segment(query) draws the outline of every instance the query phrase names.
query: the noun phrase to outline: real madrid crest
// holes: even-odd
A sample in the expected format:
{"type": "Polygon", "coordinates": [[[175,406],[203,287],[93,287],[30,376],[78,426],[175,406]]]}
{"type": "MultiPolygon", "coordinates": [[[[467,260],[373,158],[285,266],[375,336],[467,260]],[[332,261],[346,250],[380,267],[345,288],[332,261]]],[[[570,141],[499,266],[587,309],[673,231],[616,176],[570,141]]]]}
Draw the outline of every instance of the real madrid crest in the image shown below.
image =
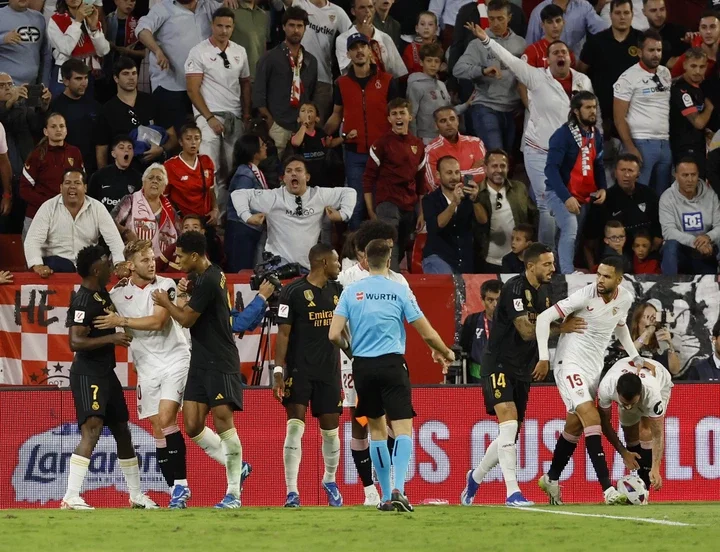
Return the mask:
{"type": "Polygon", "coordinates": [[[525,292],[525,297],[527,302],[527,306],[528,308],[532,308],[533,307],[532,300],[532,295],[530,291],[526,289],[525,292]]]}
{"type": "Polygon", "coordinates": [[[312,290],[309,289],[304,291],[304,296],[307,301],[308,301],[308,305],[309,307],[313,307],[315,306],[314,299],[314,295],[312,290]]]}
{"type": "Polygon", "coordinates": [[[337,295],[334,295],[333,298],[334,305],[337,306],[339,299],[337,295]]]}
{"type": "Polygon", "coordinates": [[[94,401],[91,406],[94,411],[95,411],[99,410],[99,403],[96,401],[94,401]]]}

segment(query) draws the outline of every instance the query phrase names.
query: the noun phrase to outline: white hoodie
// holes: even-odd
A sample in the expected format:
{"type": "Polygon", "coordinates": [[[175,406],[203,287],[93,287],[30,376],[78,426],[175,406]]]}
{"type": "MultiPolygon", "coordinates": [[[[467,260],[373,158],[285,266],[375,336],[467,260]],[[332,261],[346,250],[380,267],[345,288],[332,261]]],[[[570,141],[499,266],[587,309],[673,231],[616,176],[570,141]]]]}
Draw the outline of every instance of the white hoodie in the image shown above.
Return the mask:
{"type": "Polygon", "coordinates": [[[664,240],[674,240],[689,247],[693,247],[694,241],[699,235],[706,234],[716,246],[720,246],[720,200],[717,195],[704,181],[700,180],[696,194],[692,199],[688,199],[680,193],[678,182],[673,182],[672,186],[663,193],[659,201],[659,217],[664,240]]]}

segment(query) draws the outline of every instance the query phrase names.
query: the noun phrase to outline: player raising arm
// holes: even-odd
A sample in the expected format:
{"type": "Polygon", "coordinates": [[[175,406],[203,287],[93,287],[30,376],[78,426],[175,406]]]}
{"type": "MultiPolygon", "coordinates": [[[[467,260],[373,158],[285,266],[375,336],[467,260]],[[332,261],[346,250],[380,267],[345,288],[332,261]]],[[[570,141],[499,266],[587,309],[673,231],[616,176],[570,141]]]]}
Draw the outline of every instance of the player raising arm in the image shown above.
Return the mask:
{"type": "Polygon", "coordinates": [[[603,432],[607,439],[622,456],[628,470],[636,470],[648,489],[660,490],[662,483],[660,468],[664,450],[664,419],[673,385],[669,371],[659,363],[652,360],[644,360],[655,367],[655,376],[649,370],[638,370],[630,358],[624,358],[615,363],[601,381],[598,392],[599,409],[603,432]],[[611,407],[613,402],[618,404],[619,418],[626,442],[627,449],[620,441],[611,422],[611,407]]]}

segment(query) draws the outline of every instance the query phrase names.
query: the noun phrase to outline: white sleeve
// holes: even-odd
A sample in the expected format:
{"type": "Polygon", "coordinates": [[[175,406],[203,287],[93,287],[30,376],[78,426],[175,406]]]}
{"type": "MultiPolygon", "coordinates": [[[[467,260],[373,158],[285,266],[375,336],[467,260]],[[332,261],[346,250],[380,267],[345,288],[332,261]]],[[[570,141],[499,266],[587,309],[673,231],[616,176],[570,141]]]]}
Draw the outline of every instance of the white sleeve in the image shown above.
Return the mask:
{"type": "Polygon", "coordinates": [[[72,53],[82,36],[82,24],[74,20],[66,30],[65,32],[62,32],[55,21],[51,18],[47,27],[47,33],[50,44],[58,53],[66,57],[72,57],[72,53]]]}
{"type": "Polygon", "coordinates": [[[242,65],[240,76],[241,79],[246,79],[250,78],[249,61],[245,48],[241,46],[241,47],[243,51],[244,62],[242,65]]]}
{"type": "Polygon", "coordinates": [[[43,266],[42,251],[42,247],[46,244],[49,230],[50,218],[50,210],[46,201],[38,210],[36,214],[33,218],[24,242],[24,251],[28,268],[38,265],[43,266]]]}
{"type": "Polygon", "coordinates": [[[104,206],[100,202],[95,202],[90,206],[98,213],[97,217],[99,230],[110,250],[114,265],[124,261],[124,244],[116,225],[110,214],[104,206]]]}
{"type": "Polygon", "coordinates": [[[0,155],[4,155],[8,153],[8,146],[7,142],[6,133],[2,123],[0,123],[0,155]]]}
{"type": "Polygon", "coordinates": [[[231,200],[241,220],[245,223],[255,213],[261,213],[267,215],[274,205],[276,200],[276,190],[258,190],[241,189],[231,192],[231,200]]]}
{"type": "Polygon", "coordinates": [[[320,200],[324,203],[324,206],[330,206],[340,211],[344,221],[348,221],[353,212],[358,199],[356,191],[350,187],[338,187],[336,188],[318,188],[320,200]]]}
{"type": "Polygon", "coordinates": [[[347,69],[351,62],[347,55],[347,36],[341,33],[336,40],[335,47],[335,52],[338,64],[341,74],[345,74],[347,71],[347,69]]]}
{"type": "Polygon", "coordinates": [[[491,39],[490,44],[486,46],[489,49],[496,55],[497,55],[504,64],[509,67],[519,81],[531,90],[535,88],[541,83],[544,78],[544,69],[532,67],[522,60],[514,55],[497,42],[491,39]]]}
{"type": "Polygon", "coordinates": [[[564,299],[554,305],[555,309],[563,319],[564,318],[577,311],[585,307],[593,297],[594,295],[596,284],[592,283],[576,291],[564,299]]]}
{"type": "Polygon", "coordinates": [[[384,45],[387,52],[388,58],[386,61],[386,68],[395,78],[400,78],[408,74],[407,68],[396,46],[389,35],[385,35],[383,38],[384,45]]]}
{"type": "Polygon", "coordinates": [[[641,366],[644,361],[644,357],[640,356],[634,344],[627,324],[623,323],[624,324],[618,324],[615,329],[615,335],[625,351],[635,364],[640,363],[641,366]]]}
{"type": "Polygon", "coordinates": [[[601,380],[597,394],[598,404],[600,408],[605,409],[611,408],[615,391],[616,381],[609,373],[601,380]]]}
{"type": "Polygon", "coordinates": [[[536,318],[536,339],[538,344],[539,360],[549,360],[549,348],[548,343],[550,335],[550,329],[552,322],[562,318],[561,313],[557,310],[552,308],[548,308],[536,318]]]}
{"type": "Polygon", "coordinates": [[[201,75],[205,73],[205,69],[200,52],[198,45],[191,49],[186,60],[184,68],[186,75],[201,75]]]}
{"type": "Polygon", "coordinates": [[[621,75],[613,86],[613,90],[614,98],[624,101],[629,102],[631,101],[633,94],[632,86],[630,81],[627,76],[627,71],[621,75]]]}
{"type": "Polygon", "coordinates": [[[106,38],[104,32],[99,28],[94,31],[90,32],[89,30],[89,35],[94,47],[96,54],[101,57],[107,55],[111,50],[110,44],[106,38]]]}

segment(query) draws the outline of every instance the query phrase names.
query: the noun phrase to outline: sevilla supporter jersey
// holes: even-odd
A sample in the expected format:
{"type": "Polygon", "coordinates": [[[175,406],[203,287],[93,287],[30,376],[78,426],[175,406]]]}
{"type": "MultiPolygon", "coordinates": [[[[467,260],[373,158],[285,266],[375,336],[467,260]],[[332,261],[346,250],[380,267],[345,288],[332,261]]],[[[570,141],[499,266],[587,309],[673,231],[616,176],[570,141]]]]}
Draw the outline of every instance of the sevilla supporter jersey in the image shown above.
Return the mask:
{"type": "MultiPolygon", "coordinates": [[[[527,47],[521,59],[532,67],[543,68],[548,68],[547,56],[548,48],[550,43],[547,39],[543,38],[538,41],[528,46],[527,47]]],[[[575,57],[572,51],[570,53],[571,63],[571,67],[575,68],[575,57]]]]}
{"type": "Polygon", "coordinates": [[[168,174],[168,182],[165,194],[171,202],[180,212],[182,216],[189,214],[207,215],[212,207],[211,195],[213,192],[215,167],[212,159],[206,155],[197,155],[194,165],[190,165],[179,155],[167,160],[164,165],[168,174]]]}

